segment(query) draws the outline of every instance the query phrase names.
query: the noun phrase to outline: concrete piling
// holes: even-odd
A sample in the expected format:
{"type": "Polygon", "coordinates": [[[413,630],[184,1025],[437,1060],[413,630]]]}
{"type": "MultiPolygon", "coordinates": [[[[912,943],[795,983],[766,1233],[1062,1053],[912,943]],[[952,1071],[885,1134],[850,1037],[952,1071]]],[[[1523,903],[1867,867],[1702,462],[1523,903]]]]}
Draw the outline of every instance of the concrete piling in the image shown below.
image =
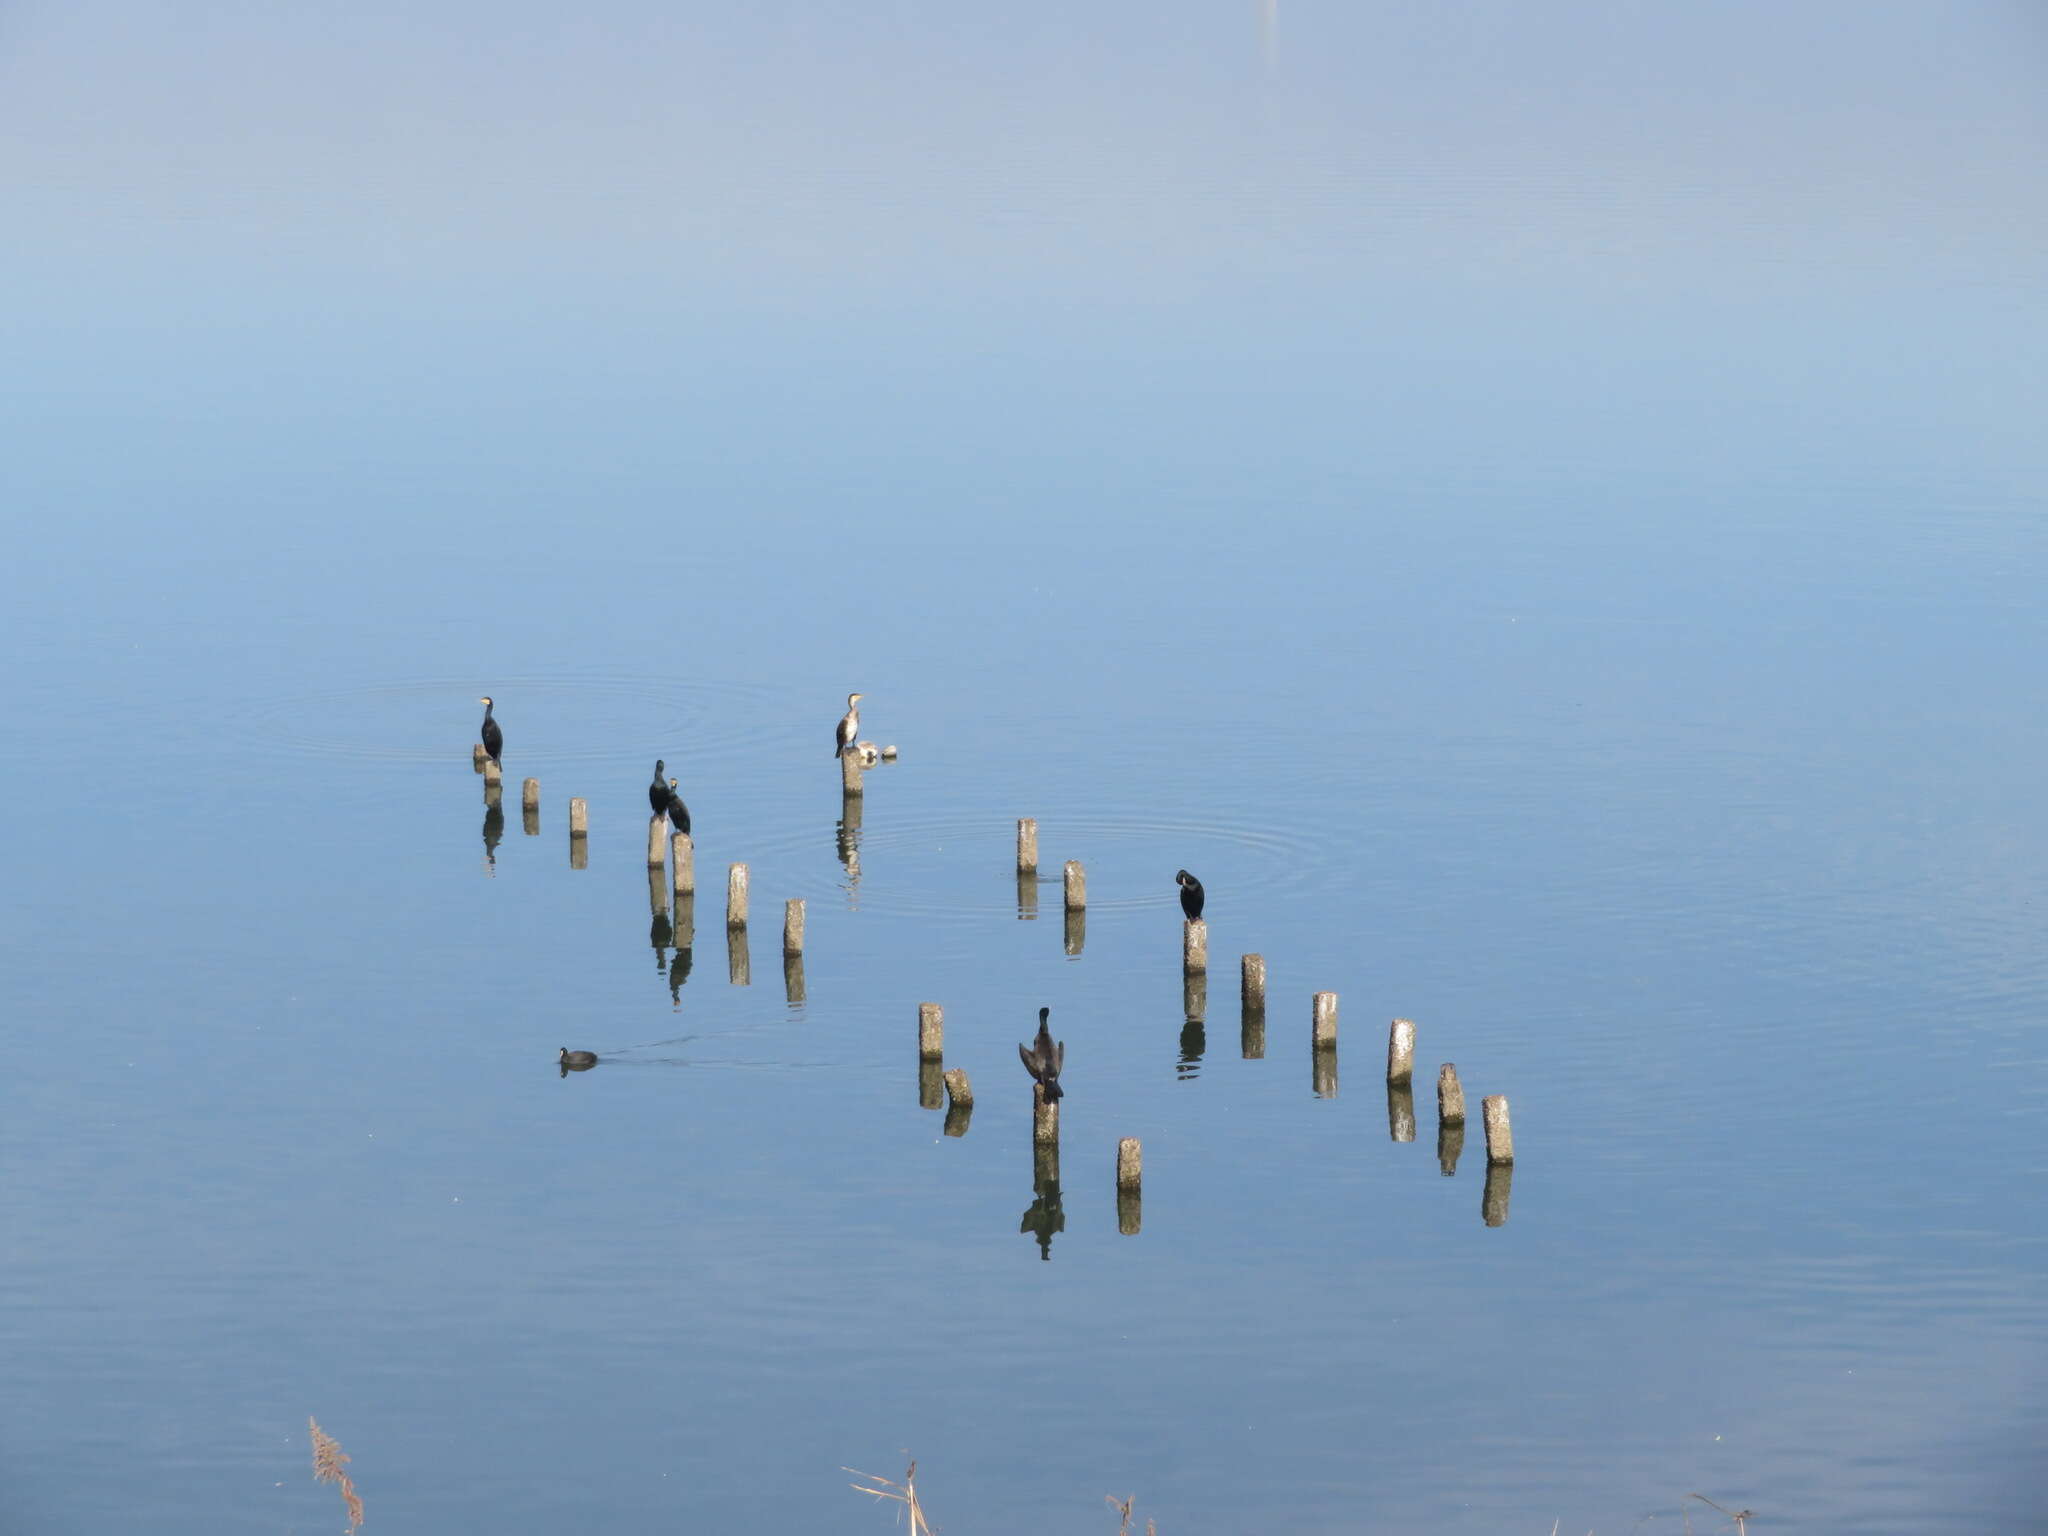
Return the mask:
{"type": "Polygon", "coordinates": [[[1510,1165],[1515,1161],[1508,1100],[1503,1095],[1491,1095],[1482,1099],[1482,1110],[1489,1165],[1510,1165]]]}
{"type": "Polygon", "coordinates": [[[572,798],[569,803],[569,827],[571,838],[580,838],[586,836],[588,831],[587,803],[583,798],[572,798]]]}
{"type": "Polygon", "coordinates": [[[666,865],[669,844],[668,821],[665,815],[658,815],[651,818],[648,829],[647,850],[647,864],[650,869],[658,869],[666,865]]]}
{"type": "Polygon", "coordinates": [[[528,777],[522,781],[522,811],[537,812],[540,805],[540,784],[538,778],[528,777]]]}
{"type": "Polygon", "coordinates": [[[749,918],[749,874],[747,865],[743,863],[734,863],[729,866],[728,881],[728,910],[727,919],[729,928],[745,928],[749,918]]]}
{"type": "Polygon", "coordinates": [[[849,744],[849,748],[841,752],[842,780],[843,794],[848,797],[861,796],[864,792],[861,756],[858,749],[849,744]]]}
{"type": "Polygon", "coordinates": [[[672,860],[673,889],[678,896],[693,896],[695,891],[693,842],[689,834],[677,832],[670,837],[672,860]]]}
{"type": "Polygon", "coordinates": [[[1445,1063],[1440,1066],[1437,1090],[1439,1117],[1441,1124],[1462,1124],[1466,1117],[1465,1100],[1454,1063],[1445,1063]]]}
{"type": "Polygon", "coordinates": [[[943,1044],[944,1026],[942,1005],[935,1003],[920,1003],[918,1010],[918,1037],[920,1058],[929,1061],[937,1061],[943,1059],[943,1044]]]}
{"type": "Polygon", "coordinates": [[[1391,1021],[1389,1035],[1387,1078],[1389,1084],[1409,1085],[1412,1081],[1415,1038],[1415,1027],[1412,1021],[1398,1018],[1391,1021]]]}
{"type": "Polygon", "coordinates": [[[783,950],[785,955],[800,955],[804,949],[805,926],[805,902],[800,899],[789,899],[785,905],[785,919],[783,931],[783,950]]]}
{"type": "Polygon", "coordinates": [[[472,764],[474,769],[481,771],[482,767],[490,758],[487,750],[480,742],[473,744],[472,764]]]}
{"type": "Polygon", "coordinates": [[[948,1100],[943,1128],[943,1135],[957,1138],[965,1135],[969,1127],[973,1109],[973,1094],[967,1073],[962,1069],[949,1069],[941,1075],[948,1100]]]}
{"type": "Polygon", "coordinates": [[[1241,960],[1241,1057],[1248,1060],[1263,1059],[1265,1052],[1266,995],[1266,970],[1263,956],[1248,953],[1241,960]]]}
{"type": "Polygon", "coordinates": [[[1031,818],[1022,818],[1017,821],[1017,842],[1016,867],[1020,874],[1035,874],[1037,869],[1037,821],[1031,818]]]}
{"type": "Polygon", "coordinates": [[[1120,1235],[1138,1235],[1142,1225],[1142,1155],[1139,1141],[1134,1138],[1124,1138],[1119,1141],[1116,1175],[1116,1188],[1118,1227],[1120,1235]]]}
{"type": "Polygon", "coordinates": [[[1083,910],[1086,905],[1086,888],[1085,871],[1079,860],[1068,860],[1064,866],[1064,891],[1066,907],[1071,910],[1083,910]]]}
{"type": "Polygon", "coordinates": [[[487,787],[496,786],[502,786],[503,773],[501,764],[497,761],[487,757],[483,765],[484,781],[487,787]]]}
{"type": "Polygon", "coordinates": [[[1338,993],[1325,991],[1314,994],[1312,1009],[1312,1044],[1318,1050],[1335,1050],[1337,1042],[1338,1010],[1338,993]]]}
{"type": "Polygon", "coordinates": [[[1205,973],[1208,966],[1208,937],[1206,923],[1198,918],[1184,921],[1183,966],[1186,974],[1205,973]]]}

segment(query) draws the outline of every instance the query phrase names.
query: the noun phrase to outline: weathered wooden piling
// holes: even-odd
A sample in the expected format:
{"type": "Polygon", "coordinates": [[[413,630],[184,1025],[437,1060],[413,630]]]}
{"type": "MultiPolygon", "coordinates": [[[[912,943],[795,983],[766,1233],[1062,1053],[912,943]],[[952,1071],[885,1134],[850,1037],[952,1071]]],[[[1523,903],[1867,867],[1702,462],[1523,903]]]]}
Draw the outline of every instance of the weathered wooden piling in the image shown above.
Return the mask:
{"type": "Polygon", "coordinates": [[[864,792],[861,756],[857,748],[850,745],[840,755],[842,770],[842,786],[844,795],[850,797],[861,796],[864,792]]]}
{"type": "Polygon", "coordinates": [[[528,777],[522,781],[522,810],[537,812],[540,805],[540,784],[538,778],[528,777]]]}
{"type": "Polygon", "coordinates": [[[749,918],[749,876],[747,864],[734,863],[729,866],[728,879],[728,926],[732,928],[745,928],[749,918]]]}
{"type": "Polygon", "coordinates": [[[747,928],[744,924],[728,926],[727,935],[728,939],[729,983],[736,986],[749,986],[751,982],[751,966],[749,936],[747,928]]]}
{"type": "Polygon", "coordinates": [[[783,950],[786,955],[800,955],[804,949],[805,926],[805,902],[801,899],[786,900],[783,934],[783,950]]]}
{"type": "Polygon", "coordinates": [[[1248,953],[1241,958],[1241,1057],[1248,1060],[1263,1059],[1265,1052],[1266,995],[1266,970],[1263,956],[1248,953]]]}
{"type": "Polygon", "coordinates": [[[1411,1084],[1388,1082],[1387,1087],[1388,1117],[1390,1140],[1397,1143],[1410,1143],[1416,1139],[1416,1114],[1411,1084]]]}
{"type": "Polygon", "coordinates": [[[672,887],[678,896],[693,895],[695,891],[693,842],[689,834],[677,832],[669,838],[672,855],[672,887]]]}
{"type": "Polygon", "coordinates": [[[1119,1140],[1116,1167],[1116,1183],[1119,1190],[1134,1190],[1140,1187],[1142,1175],[1142,1150],[1140,1140],[1126,1137],[1119,1140]]]}
{"type": "Polygon", "coordinates": [[[1057,1147],[1059,1132],[1059,1106],[1057,1101],[1047,1102],[1042,1084],[1033,1082],[1033,1102],[1034,1116],[1033,1123],[1034,1145],[1057,1147]]]}
{"type": "Polygon", "coordinates": [[[1086,905],[1086,882],[1084,868],[1079,860],[1068,860],[1064,866],[1064,897],[1066,907],[1072,910],[1083,910],[1086,905]]]}
{"type": "Polygon", "coordinates": [[[1454,1177],[1458,1160],[1462,1153],[1466,1129],[1464,1120],[1440,1121],[1437,1148],[1440,1172],[1443,1177],[1454,1177]]]}
{"type": "Polygon", "coordinates": [[[487,787],[502,785],[503,774],[501,765],[497,760],[486,758],[483,768],[484,780],[487,787]]]}
{"type": "Polygon", "coordinates": [[[487,750],[480,742],[473,744],[472,768],[480,770],[485,763],[489,761],[489,755],[487,750]]]}
{"type": "Polygon", "coordinates": [[[1205,973],[1208,966],[1208,937],[1206,923],[1198,918],[1184,921],[1183,965],[1184,973],[1205,973]]]}
{"type": "Polygon", "coordinates": [[[665,867],[669,845],[668,822],[666,815],[658,815],[651,818],[648,829],[647,850],[647,865],[651,870],[665,867]]]}
{"type": "Polygon", "coordinates": [[[1138,1235],[1142,1225],[1142,1155],[1139,1141],[1134,1138],[1122,1138],[1119,1143],[1117,1159],[1116,1188],[1118,1227],[1120,1235],[1138,1235]]]}
{"type": "Polygon", "coordinates": [[[945,1071],[941,1076],[948,1100],[942,1134],[951,1137],[963,1137],[969,1128],[974,1104],[972,1089],[966,1071],[957,1068],[945,1071]]]}
{"type": "Polygon", "coordinates": [[[1314,994],[1312,1008],[1312,1044],[1318,1050],[1334,1050],[1337,1043],[1338,1011],[1338,993],[1326,991],[1314,994]]]}
{"type": "Polygon", "coordinates": [[[1037,821],[1031,818],[1022,818],[1017,821],[1017,843],[1016,866],[1020,874],[1035,874],[1037,869],[1037,821]]]}
{"type": "Polygon", "coordinates": [[[1387,1072],[1388,1084],[1408,1084],[1412,1082],[1415,1036],[1415,1027],[1412,1021],[1398,1018],[1390,1021],[1387,1072]]]}
{"type": "Polygon", "coordinates": [[[936,1003],[920,1003],[918,1010],[918,1038],[920,1059],[934,1061],[942,1059],[944,1030],[943,1007],[936,1003]]]}
{"type": "Polygon", "coordinates": [[[1069,957],[1077,957],[1084,951],[1086,927],[1086,908],[1070,906],[1064,909],[1063,935],[1064,953],[1069,957]]]}
{"type": "Polygon", "coordinates": [[[587,803],[583,798],[572,798],[569,802],[569,830],[572,838],[580,838],[586,836],[588,831],[587,803]]]}
{"type": "Polygon", "coordinates": [[[1482,1109],[1489,1165],[1507,1165],[1515,1162],[1508,1101],[1503,1095],[1493,1095],[1482,1098],[1482,1109]]]}
{"type": "Polygon", "coordinates": [[[1512,1162],[1488,1165],[1482,1192],[1482,1217],[1485,1227],[1496,1228],[1505,1225],[1508,1219],[1513,1171],[1512,1162]]]}
{"type": "Polygon", "coordinates": [[[1465,1100],[1454,1063],[1445,1063],[1440,1066],[1437,1088],[1439,1118],[1441,1123],[1462,1123],[1466,1117],[1465,1100]]]}

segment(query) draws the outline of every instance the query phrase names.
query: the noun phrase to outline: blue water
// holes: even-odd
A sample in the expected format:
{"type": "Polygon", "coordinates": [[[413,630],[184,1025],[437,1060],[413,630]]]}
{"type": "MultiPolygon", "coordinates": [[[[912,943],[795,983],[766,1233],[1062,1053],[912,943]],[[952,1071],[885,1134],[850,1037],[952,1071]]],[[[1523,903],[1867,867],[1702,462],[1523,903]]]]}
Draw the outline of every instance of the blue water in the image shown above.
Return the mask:
{"type": "Polygon", "coordinates": [[[0,167],[18,211],[1,382],[8,899],[0,979],[13,1063],[0,1120],[0,1528],[43,1536],[338,1529],[341,1501],[309,1480],[308,1415],[349,1452],[370,1531],[883,1530],[841,1467],[917,1479],[942,1529],[1114,1531],[1113,1493],[1167,1532],[1627,1530],[1748,1507],[1773,1531],[2032,1530],[2044,1466],[2044,891],[2043,522],[2038,26],[2015,11],[1733,10],[1715,22],[1561,13],[1041,8],[1029,18],[835,6],[257,17],[108,5],[23,11],[0,55],[0,167]],[[661,756],[692,807],[700,885],[686,973],[644,879],[645,781],[661,756]],[[1045,1005],[1068,1048],[1059,1212],[1046,1247],[1017,1045],[1045,1005]],[[978,1100],[963,1137],[920,1103],[915,1014],[934,1000],[978,1100]],[[1204,1021],[1185,1017],[1174,870],[1205,881],[1212,962],[1204,1021]],[[881,744],[851,839],[827,743],[849,689],[881,744]],[[1518,1150],[1504,1224],[1486,1224],[1479,1096],[1509,1096],[1518,1150]],[[1417,1137],[1390,1140],[1383,1046],[1392,1016],[1418,1023],[1417,1137]],[[1453,1060],[1476,1111],[1454,1178],[1439,1172],[1432,1081],[1453,1060]],[[506,729],[503,822],[491,822],[469,752],[486,692],[506,729]],[[1318,1094],[1308,1026],[1313,992],[1341,995],[1337,1091],[1318,1094]],[[1111,1173],[1120,1136],[1144,1142],[1142,1231],[1120,1234],[1111,1173]],[[1236,968],[1253,951],[1271,975],[1263,1056],[1245,1055],[1236,968]],[[750,865],[755,914],[736,986],[722,895],[727,864],[750,865]],[[1012,838],[1037,817],[1042,881],[1021,921],[1012,838]],[[778,953],[785,899],[808,904],[800,1000],[778,953]],[[1063,861],[1087,866],[1085,925],[1063,920],[1063,861]],[[585,867],[572,867],[568,798],[590,803],[585,867]]]}

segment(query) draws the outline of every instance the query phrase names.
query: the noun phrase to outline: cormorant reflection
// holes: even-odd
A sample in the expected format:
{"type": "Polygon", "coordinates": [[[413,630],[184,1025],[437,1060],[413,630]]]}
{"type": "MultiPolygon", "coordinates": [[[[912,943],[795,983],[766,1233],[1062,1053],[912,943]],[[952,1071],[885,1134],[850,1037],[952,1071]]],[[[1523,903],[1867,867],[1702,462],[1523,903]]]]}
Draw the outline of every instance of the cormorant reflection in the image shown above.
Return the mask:
{"type": "Polygon", "coordinates": [[[494,873],[497,850],[504,836],[505,820],[498,788],[494,786],[486,792],[486,812],[482,826],[482,836],[486,860],[487,872],[494,873]]]}
{"type": "Polygon", "coordinates": [[[863,820],[864,796],[849,793],[842,796],[842,813],[835,829],[835,850],[839,861],[848,873],[849,906],[857,908],[857,894],[860,877],[859,850],[863,820]]]}

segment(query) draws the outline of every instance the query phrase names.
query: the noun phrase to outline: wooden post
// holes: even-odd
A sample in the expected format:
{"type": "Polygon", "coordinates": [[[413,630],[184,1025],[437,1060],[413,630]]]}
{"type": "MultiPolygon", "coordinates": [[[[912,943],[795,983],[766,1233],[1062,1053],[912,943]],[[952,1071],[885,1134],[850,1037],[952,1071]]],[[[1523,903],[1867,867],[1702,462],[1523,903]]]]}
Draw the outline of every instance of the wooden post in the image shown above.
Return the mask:
{"type": "Polygon", "coordinates": [[[1241,958],[1241,1054],[1243,1059],[1252,1060],[1263,1059],[1265,1052],[1266,976],[1265,963],[1261,955],[1249,954],[1241,958]]]}
{"type": "Polygon", "coordinates": [[[585,800],[581,798],[572,798],[569,803],[569,825],[571,838],[580,838],[586,836],[588,831],[587,808],[585,800]]]}
{"type": "Polygon", "coordinates": [[[1389,1037],[1387,1076],[1388,1083],[1406,1085],[1412,1081],[1415,1034],[1415,1027],[1412,1021],[1398,1018],[1391,1021],[1389,1037]]]}
{"type": "Polygon", "coordinates": [[[749,878],[747,866],[743,863],[734,863],[729,867],[728,886],[728,926],[732,928],[743,928],[747,925],[749,914],[749,878]]]}
{"type": "Polygon", "coordinates": [[[942,1006],[936,1003],[920,1003],[918,1011],[918,1034],[920,1059],[935,1061],[943,1058],[943,1035],[944,1031],[942,1006]]]}
{"type": "Polygon", "coordinates": [[[1136,1138],[1122,1138],[1119,1143],[1117,1159],[1116,1188],[1118,1227],[1120,1235],[1138,1235],[1142,1225],[1142,1189],[1141,1184],[1142,1158],[1140,1144],[1136,1138]]]}
{"type": "Polygon", "coordinates": [[[1482,1111],[1484,1123],[1489,1165],[1507,1165],[1515,1162],[1508,1101],[1505,1096],[1493,1095],[1482,1098],[1482,1111]]]}
{"type": "Polygon", "coordinates": [[[1086,905],[1086,891],[1085,872],[1081,863],[1076,860],[1068,860],[1064,866],[1065,905],[1072,910],[1083,910],[1086,905]]]}
{"type": "Polygon", "coordinates": [[[1123,1138],[1119,1141],[1116,1168],[1116,1183],[1119,1191],[1139,1189],[1141,1183],[1142,1169],[1142,1152],[1140,1140],[1134,1138],[1123,1138]]]}
{"type": "Polygon", "coordinates": [[[843,794],[848,797],[861,796],[864,792],[860,754],[857,748],[850,745],[841,755],[843,794]]]}
{"type": "Polygon", "coordinates": [[[659,869],[665,865],[668,850],[667,819],[665,815],[657,815],[650,820],[648,831],[647,850],[647,864],[650,869],[659,869]]]}
{"type": "Polygon", "coordinates": [[[1056,1147],[1058,1142],[1059,1126],[1059,1107],[1057,1101],[1048,1103],[1045,1097],[1043,1085],[1033,1081],[1034,1130],[1034,1145],[1056,1147]]]}
{"type": "Polygon", "coordinates": [[[1445,1063],[1440,1066],[1437,1091],[1440,1122],[1462,1124],[1466,1117],[1464,1096],[1454,1063],[1445,1063]]]}
{"type": "Polygon", "coordinates": [[[486,748],[480,743],[473,744],[472,767],[479,770],[490,759],[486,748]]]}
{"type": "Polygon", "coordinates": [[[1312,1020],[1312,1043],[1317,1050],[1334,1050],[1337,1043],[1338,993],[1325,991],[1314,994],[1312,1020]]]}
{"type": "Polygon", "coordinates": [[[1020,874],[1035,874],[1037,869],[1037,823],[1035,819],[1023,818],[1017,821],[1017,869],[1020,874]]]}
{"type": "Polygon", "coordinates": [[[678,896],[693,895],[695,891],[693,842],[690,835],[678,832],[673,834],[670,839],[673,858],[673,889],[678,896]]]}
{"type": "Polygon", "coordinates": [[[1191,919],[1184,922],[1183,966],[1185,974],[1206,973],[1208,955],[1207,942],[1208,938],[1206,923],[1199,919],[1191,919]]]}
{"type": "Polygon", "coordinates": [[[526,811],[537,812],[540,805],[540,785],[537,778],[528,777],[522,781],[522,810],[526,811]]]}
{"type": "Polygon", "coordinates": [[[786,902],[783,935],[783,950],[785,955],[800,955],[804,947],[805,923],[805,902],[801,899],[791,899],[786,902]]]}
{"type": "Polygon", "coordinates": [[[1388,1114],[1390,1140],[1399,1143],[1413,1142],[1416,1138],[1416,1120],[1412,1086],[1407,1083],[1391,1083],[1387,1085],[1388,1114]]]}
{"type": "Polygon", "coordinates": [[[957,1138],[965,1135],[969,1127],[973,1108],[972,1090],[966,1072],[961,1069],[951,1069],[942,1073],[942,1082],[949,1097],[943,1127],[943,1135],[957,1138]]]}
{"type": "Polygon", "coordinates": [[[502,766],[498,761],[486,758],[483,768],[484,774],[484,780],[487,787],[502,786],[502,766]]]}

